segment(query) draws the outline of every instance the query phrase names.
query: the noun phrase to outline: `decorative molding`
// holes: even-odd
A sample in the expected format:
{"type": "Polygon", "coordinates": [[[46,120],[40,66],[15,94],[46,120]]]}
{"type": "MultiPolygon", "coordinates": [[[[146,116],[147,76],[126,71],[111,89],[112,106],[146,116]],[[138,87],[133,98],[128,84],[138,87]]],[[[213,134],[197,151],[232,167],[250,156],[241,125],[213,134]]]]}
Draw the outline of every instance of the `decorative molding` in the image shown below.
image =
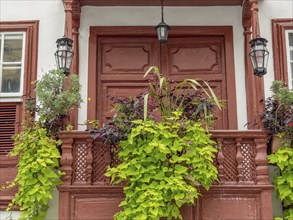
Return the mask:
{"type": "MultiPolygon", "coordinates": [[[[122,0],[124,1],[118,0],[79,0],[82,6],[160,6],[160,1],[158,0],[122,0]]],[[[243,0],[191,0],[169,0],[164,3],[167,6],[228,6],[241,5],[243,0]]]]}
{"type": "Polygon", "coordinates": [[[245,63],[245,73],[246,71],[245,77],[246,91],[247,113],[247,125],[248,129],[259,129],[263,127],[261,121],[260,116],[263,111],[264,91],[264,86],[263,79],[256,76],[254,76],[251,64],[249,57],[250,47],[249,41],[254,38],[260,34],[259,27],[258,10],[259,12],[258,4],[258,0],[244,0],[243,3],[242,20],[242,24],[244,29],[244,33],[245,63]]]}
{"type": "Polygon", "coordinates": [[[287,19],[273,19],[272,22],[272,37],[273,43],[272,41],[273,50],[274,68],[275,80],[279,80],[284,81],[287,86],[288,82],[288,70],[287,61],[286,44],[285,31],[288,30],[293,30],[293,21],[292,17],[287,19]]]}
{"type": "MultiPolygon", "coordinates": [[[[69,38],[73,40],[73,50],[74,54],[71,68],[71,72],[77,74],[79,73],[79,31],[80,23],[81,5],[79,0],[64,0],[65,14],[65,28],[64,35],[69,38]]],[[[74,127],[74,129],[77,129],[78,117],[78,112],[77,108],[73,108],[72,112],[71,112],[69,121],[74,127]]]]}

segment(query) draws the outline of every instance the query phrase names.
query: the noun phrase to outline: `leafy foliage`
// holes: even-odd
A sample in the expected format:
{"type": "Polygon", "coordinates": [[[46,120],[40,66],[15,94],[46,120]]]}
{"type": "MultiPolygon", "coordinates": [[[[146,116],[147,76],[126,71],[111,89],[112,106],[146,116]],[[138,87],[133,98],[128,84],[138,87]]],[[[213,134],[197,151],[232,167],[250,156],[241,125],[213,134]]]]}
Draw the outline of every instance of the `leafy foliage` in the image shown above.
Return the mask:
{"type": "Polygon", "coordinates": [[[147,94],[140,94],[133,98],[131,97],[108,97],[114,104],[114,109],[116,112],[112,122],[95,129],[89,129],[93,137],[102,139],[105,143],[109,143],[116,146],[122,140],[127,139],[127,135],[131,132],[131,129],[138,126],[131,121],[139,119],[147,119],[159,121],[166,117],[172,116],[172,112],[181,108],[183,118],[187,118],[192,121],[204,123],[207,128],[216,119],[214,109],[216,107],[221,108],[218,100],[213,91],[205,81],[201,81],[200,85],[199,81],[191,79],[184,80],[183,82],[177,83],[173,80],[161,76],[157,67],[151,67],[145,75],[145,77],[149,74],[153,72],[153,76],[149,81],[149,90],[147,94]],[[201,84],[205,84],[206,90],[201,84]]]}
{"type": "Polygon", "coordinates": [[[21,215],[19,219],[28,219],[35,220],[45,219],[46,212],[48,208],[48,200],[52,198],[51,191],[62,182],[60,181],[61,171],[57,171],[59,165],[58,160],[60,157],[59,151],[56,146],[61,144],[61,142],[48,137],[46,129],[40,127],[31,122],[29,126],[25,126],[23,131],[19,134],[15,136],[14,142],[15,148],[10,152],[10,156],[18,156],[19,160],[18,165],[18,173],[16,177],[6,188],[10,188],[18,185],[18,191],[6,211],[11,211],[12,208],[16,206],[20,206],[21,215]]]}
{"type": "Polygon", "coordinates": [[[45,73],[41,80],[37,82],[36,87],[36,92],[38,99],[38,104],[36,107],[36,111],[41,116],[39,120],[43,127],[47,129],[50,134],[55,135],[62,127],[63,120],[73,107],[79,107],[80,102],[82,102],[80,91],[81,87],[77,75],[73,74],[69,76],[65,76],[63,72],[59,70],[51,70],[47,73],[45,73]]]}
{"type": "Polygon", "coordinates": [[[124,191],[126,196],[119,206],[123,206],[124,210],[115,215],[115,219],[159,219],[162,217],[182,219],[179,208],[184,204],[193,204],[195,199],[199,196],[198,186],[201,185],[208,189],[213,181],[217,179],[217,170],[213,163],[213,159],[217,150],[213,146],[214,142],[210,138],[210,134],[207,134],[201,123],[196,123],[190,120],[181,118],[182,112],[177,110],[171,117],[166,117],[159,122],[152,120],[136,120],[132,122],[137,126],[132,128],[127,140],[119,142],[121,149],[119,156],[121,160],[121,164],[114,168],[109,168],[106,175],[111,177],[112,183],[119,183],[123,181],[127,181],[124,191]]]}
{"type": "Polygon", "coordinates": [[[149,86],[149,93],[145,95],[144,118],[146,120],[146,116],[148,107],[148,97],[152,97],[154,100],[160,111],[161,116],[170,117],[174,111],[178,109],[182,109],[185,116],[195,121],[205,121],[208,125],[213,116],[211,113],[212,108],[215,104],[219,109],[221,109],[219,101],[213,91],[210,87],[207,82],[203,81],[199,81],[194,79],[186,79],[181,82],[177,83],[165,77],[162,77],[157,67],[153,66],[152,65],[146,73],[144,77],[153,72],[155,79],[150,81],[149,86]],[[203,94],[204,95],[208,98],[204,98],[203,94]]]}
{"type": "MultiPolygon", "coordinates": [[[[73,107],[78,106],[81,101],[80,86],[77,75],[73,75],[66,77],[61,71],[55,70],[51,70],[43,76],[41,80],[36,83],[36,93],[38,100],[38,105],[33,98],[26,100],[26,108],[27,112],[26,119],[23,124],[23,131],[19,134],[15,136],[14,142],[15,148],[11,151],[10,156],[18,156],[18,173],[15,179],[3,189],[18,186],[18,191],[6,211],[11,211],[13,207],[20,206],[21,214],[21,219],[41,220],[45,218],[46,212],[48,208],[48,200],[52,198],[51,191],[61,183],[60,178],[62,174],[58,169],[59,165],[58,159],[61,157],[58,148],[62,142],[57,140],[57,132],[63,128],[63,120],[73,107]],[[35,120],[35,113],[39,114],[39,120],[35,120]]],[[[72,126],[67,126],[68,129],[72,129],[72,126]]]]}
{"type": "Polygon", "coordinates": [[[293,93],[286,87],[282,81],[274,81],[271,87],[272,97],[267,98],[265,105],[265,111],[262,116],[262,120],[265,130],[273,134],[279,134],[282,136],[293,138],[293,93]]]}
{"type": "Polygon", "coordinates": [[[277,151],[275,154],[272,154],[268,156],[269,162],[277,165],[280,169],[281,173],[276,175],[274,183],[277,191],[278,196],[283,203],[285,210],[284,215],[286,220],[287,219],[293,219],[293,150],[292,146],[288,146],[288,144],[283,144],[277,151]]]}
{"type": "Polygon", "coordinates": [[[108,97],[114,104],[114,109],[116,113],[113,119],[113,121],[101,127],[95,126],[95,128],[90,130],[94,139],[98,138],[102,140],[106,143],[114,144],[118,144],[121,140],[125,140],[130,132],[132,128],[136,126],[132,121],[136,119],[143,119],[143,96],[139,94],[136,98],[128,97],[108,97]]]}

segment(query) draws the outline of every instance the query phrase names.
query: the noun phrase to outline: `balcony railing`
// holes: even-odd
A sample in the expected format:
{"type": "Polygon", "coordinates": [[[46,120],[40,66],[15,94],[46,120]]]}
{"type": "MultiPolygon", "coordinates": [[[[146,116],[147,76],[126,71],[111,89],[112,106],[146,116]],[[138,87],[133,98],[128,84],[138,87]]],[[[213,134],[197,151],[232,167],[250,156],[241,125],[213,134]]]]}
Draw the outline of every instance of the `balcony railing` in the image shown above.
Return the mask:
{"type": "MultiPolygon", "coordinates": [[[[265,185],[269,183],[268,174],[268,166],[266,157],[267,137],[265,133],[261,131],[236,131],[227,130],[223,131],[212,131],[212,138],[218,143],[219,151],[216,157],[215,162],[219,172],[219,182],[215,184],[224,185],[265,185]]],[[[58,135],[62,141],[62,147],[61,170],[66,173],[63,177],[64,186],[73,185],[109,185],[109,178],[104,176],[108,166],[114,166],[118,164],[118,160],[109,145],[105,145],[101,142],[93,139],[88,132],[73,131],[69,132],[62,132],[58,135]]]]}

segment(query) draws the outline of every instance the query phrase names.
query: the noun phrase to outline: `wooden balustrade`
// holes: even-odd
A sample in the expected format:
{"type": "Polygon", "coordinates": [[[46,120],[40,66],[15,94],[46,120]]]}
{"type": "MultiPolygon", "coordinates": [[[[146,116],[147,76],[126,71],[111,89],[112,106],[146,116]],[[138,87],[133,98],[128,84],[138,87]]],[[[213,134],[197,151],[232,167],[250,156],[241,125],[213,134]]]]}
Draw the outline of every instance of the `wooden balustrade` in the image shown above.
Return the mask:
{"type": "MultiPolygon", "coordinates": [[[[216,157],[215,162],[218,168],[219,174],[219,182],[215,185],[269,185],[266,149],[267,137],[265,133],[261,131],[236,131],[226,130],[224,131],[212,131],[212,137],[217,143],[215,147],[219,147],[219,151],[216,157]]],[[[62,179],[65,185],[109,185],[109,178],[104,176],[108,166],[117,164],[117,158],[111,152],[110,146],[106,145],[99,141],[94,141],[88,132],[72,131],[70,132],[60,132],[59,136],[63,143],[62,148],[61,169],[65,174],[62,179]]]]}

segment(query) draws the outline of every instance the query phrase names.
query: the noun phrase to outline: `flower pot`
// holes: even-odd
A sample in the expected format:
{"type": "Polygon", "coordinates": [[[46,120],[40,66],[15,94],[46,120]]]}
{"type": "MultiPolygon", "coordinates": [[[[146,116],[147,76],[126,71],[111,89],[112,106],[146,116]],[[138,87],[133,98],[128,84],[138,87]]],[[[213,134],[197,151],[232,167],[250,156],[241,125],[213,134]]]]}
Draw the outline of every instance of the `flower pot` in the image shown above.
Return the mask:
{"type": "Polygon", "coordinates": [[[291,146],[292,142],[292,139],[290,138],[281,138],[275,135],[272,138],[271,149],[272,153],[275,153],[282,145],[287,144],[289,145],[287,146],[291,146]]]}

